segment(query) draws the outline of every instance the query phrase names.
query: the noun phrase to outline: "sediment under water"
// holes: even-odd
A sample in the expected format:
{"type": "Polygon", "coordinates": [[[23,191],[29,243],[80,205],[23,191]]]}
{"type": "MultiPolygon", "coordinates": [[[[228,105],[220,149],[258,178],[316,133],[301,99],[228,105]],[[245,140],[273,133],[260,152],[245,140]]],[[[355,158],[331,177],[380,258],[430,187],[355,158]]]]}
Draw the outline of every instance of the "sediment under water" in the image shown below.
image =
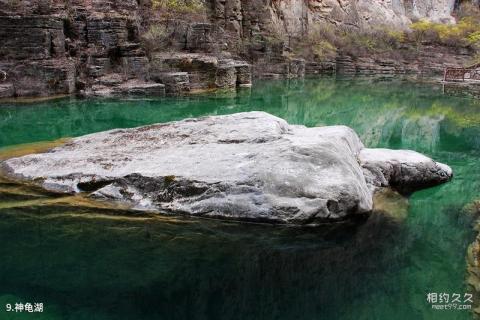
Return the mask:
{"type": "MultiPolygon", "coordinates": [[[[400,211],[401,220],[377,213],[364,221],[331,225],[320,228],[295,228],[178,217],[159,217],[131,212],[126,208],[90,201],[80,196],[58,196],[7,181],[0,182],[0,307],[17,302],[44,302],[43,319],[408,319],[472,319],[471,311],[433,310],[426,299],[427,293],[467,293],[471,290],[466,283],[466,250],[474,236],[469,219],[462,212],[463,207],[480,196],[480,101],[442,95],[441,87],[403,82],[375,82],[356,80],[308,79],[304,81],[258,81],[252,89],[233,93],[213,93],[191,97],[135,100],[85,100],[65,99],[27,104],[0,103],[0,155],[19,156],[24,150],[41,151],[46,144],[17,145],[60,139],[118,127],[129,127],[199,116],[257,110],[267,111],[292,123],[310,126],[344,124],[354,128],[368,147],[408,148],[416,150],[450,165],[456,177],[447,184],[415,193],[409,200],[408,213],[403,206],[400,211]]],[[[6,313],[0,308],[0,318],[24,319],[25,315],[6,313]]]]}

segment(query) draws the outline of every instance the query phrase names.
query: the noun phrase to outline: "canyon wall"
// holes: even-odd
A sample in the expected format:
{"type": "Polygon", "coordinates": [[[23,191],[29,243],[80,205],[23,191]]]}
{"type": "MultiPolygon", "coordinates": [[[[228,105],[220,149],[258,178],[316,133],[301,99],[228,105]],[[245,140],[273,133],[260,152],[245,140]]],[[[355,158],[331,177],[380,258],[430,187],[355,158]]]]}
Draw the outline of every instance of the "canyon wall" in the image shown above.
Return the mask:
{"type": "Polygon", "coordinates": [[[205,0],[206,9],[201,20],[186,20],[181,16],[171,15],[167,17],[153,13],[151,0],[32,0],[22,1],[0,0],[0,98],[65,94],[100,95],[125,94],[174,94],[196,89],[225,88],[250,85],[251,74],[266,77],[303,77],[305,73],[391,74],[398,73],[422,73],[426,71],[442,72],[445,63],[451,66],[461,66],[469,60],[470,53],[460,48],[423,48],[413,59],[400,52],[401,58],[383,57],[356,57],[339,55],[330,62],[306,61],[291,53],[290,38],[300,39],[315,26],[326,23],[333,27],[368,28],[387,25],[397,29],[406,28],[413,20],[423,18],[444,22],[454,21],[451,14],[456,0],[205,0]],[[153,25],[160,25],[166,34],[160,49],[150,54],[142,41],[142,35],[153,25]],[[279,35],[285,40],[272,42],[279,35]]]}
{"type": "Polygon", "coordinates": [[[0,86],[0,97],[19,96],[40,96],[73,93],[89,85],[94,78],[121,66],[125,79],[143,79],[147,74],[148,60],[140,47],[138,29],[143,20],[142,11],[143,4],[135,0],[119,1],[85,1],[81,0],[51,1],[46,0],[34,1],[10,1],[1,0],[0,5],[0,67],[4,75],[0,86]]]}
{"type": "Polygon", "coordinates": [[[436,22],[453,23],[452,13],[455,5],[455,0],[321,0],[208,0],[211,9],[213,20],[228,31],[237,33],[241,36],[252,36],[257,32],[264,31],[268,32],[275,31],[297,36],[305,33],[319,23],[329,23],[335,26],[345,25],[360,28],[367,28],[373,26],[385,25],[395,28],[406,28],[412,21],[420,19],[428,19],[436,22]]]}

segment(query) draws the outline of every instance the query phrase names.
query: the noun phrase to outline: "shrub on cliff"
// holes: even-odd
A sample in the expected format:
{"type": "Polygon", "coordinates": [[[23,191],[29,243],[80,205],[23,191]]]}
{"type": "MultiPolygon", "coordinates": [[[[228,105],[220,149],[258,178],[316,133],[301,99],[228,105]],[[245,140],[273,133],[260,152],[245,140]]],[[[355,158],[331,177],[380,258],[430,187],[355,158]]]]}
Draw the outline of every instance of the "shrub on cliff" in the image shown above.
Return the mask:
{"type": "Polygon", "coordinates": [[[152,0],[152,7],[157,13],[161,13],[164,17],[173,19],[182,18],[189,20],[195,20],[199,18],[204,18],[205,14],[205,8],[206,8],[204,0],[152,0]]]}
{"type": "Polygon", "coordinates": [[[148,30],[148,31],[143,34],[141,38],[143,46],[149,56],[154,52],[160,49],[167,47],[168,43],[168,33],[165,26],[161,24],[152,24],[148,30]]]}
{"type": "Polygon", "coordinates": [[[366,54],[374,54],[378,53],[391,52],[398,48],[405,39],[404,32],[393,30],[384,26],[372,29],[344,28],[334,27],[330,24],[321,24],[309,32],[308,35],[301,40],[298,46],[298,54],[306,58],[313,59],[320,61],[331,60],[339,53],[348,54],[354,56],[366,54]]]}
{"type": "Polygon", "coordinates": [[[389,52],[393,51],[399,47],[404,40],[404,36],[403,33],[392,29],[386,26],[378,26],[380,27],[365,30],[361,29],[353,30],[345,30],[342,36],[343,42],[342,51],[354,56],[359,53],[370,54],[389,52]]]}
{"type": "Polygon", "coordinates": [[[178,12],[182,12],[191,13],[201,11],[204,7],[204,3],[200,0],[153,0],[152,3],[154,9],[162,8],[173,11],[178,12]]]}
{"type": "Polygon", "coordinates": [[[480,38],[480,17],[470,16],[461,18],[456,24],[447,24],[437,23],[425,20],[421,20],[412,24],[410,36],[417,44],[426,43],[424,42],[436,44],[457,47],[475,46],[479,44],[480,38]]]}
{"type": "Polygon", "coordinates": [[[296,46],[296,54],[308,59],[312,59],[318,61],[327,61],[332,59],[336,57],[337,51],[338,40],[334,28],[329,24],[319,24],[313,29],[302,39],[299,42],[296,46]]]}

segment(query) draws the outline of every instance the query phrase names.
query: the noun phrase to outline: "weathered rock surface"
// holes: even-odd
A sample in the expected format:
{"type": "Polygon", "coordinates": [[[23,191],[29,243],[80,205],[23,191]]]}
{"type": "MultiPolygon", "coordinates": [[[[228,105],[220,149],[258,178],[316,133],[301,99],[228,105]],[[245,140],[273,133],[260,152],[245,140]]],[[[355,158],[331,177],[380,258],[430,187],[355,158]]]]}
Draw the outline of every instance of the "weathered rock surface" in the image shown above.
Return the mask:
{"type": "Polygon", "coordinates": [[[400,56],[393,60],[392,57],[379,55],[374,58],[370,57],[354,57],[343,55],[339,55],[336,59],[335,63],[336,73],[343,75],[384,75],[407,74],[420,74],[428,76],[443,75],[444,67],[455,67],[468,65],[471,58],[471,53],[464,48],[452,47],[444,47],[425,45],[413,55],[408,54],[409,48],[400,49],[396,52],[400,56]]]}
{"type": "Polygon", "coordinates": [[[144,96],[143,97],[149,96],[154,97],[161,97],[165,96],[165,85],[157,83],[148,83],[136,80],[130,80],[125,82],[121,81],[117,81],[118,77],[110,77],[102,79],[99,83],[91,87],[91,92],[84,93],[89,96],[106,97],[144,96]]]}
{"type": "Polygon", "coordinates": [[[69,59],[64,58],[61,59],[27,60],[15,61],[0,61],[0,70],[5,72],[6,75],[5,84],[10,84],[14,90],[12,96],[44,96],[60,94],[69,94],[75,92],[75,62],[69,59]]]}
{"type": "MultiPolygon", "coordinates": [[[[383,1],[361,0],[307,0],[276,1],[256,0],[249,1],[233,0],[211,0],[207,2],[210,8],[210,19],[215,22],[216,26],[224,30],[222,41],[228,44],[229,50],[240,44],[247,48],[248,55],[253,65],[253,74],[258,77],[279,78],[298,78],[304,74],[335,73],[353,75],[389,75],[407,73],[429,75],[442,75],[445,66],[462,66],[470,63],[472,52],[460,52],[459,48],[437,46],[433,49],[427,45],[422,49],[405,47],[396,49],[394,54],[355,53],[355,57],[339,56],[339,60],[327,63],[316,61],[303,62],[289,58],[296,50],[296,41],[303,39],[313,31],[323,26],[327,29],[344,28],[356,30],[373,30],[387,27],[398,30],[406,30],[412,22],[422,19],[446,23],[454,23],[454,0],[417,0],[387,0],[383,1]]],[[[342,54],[342,48],[337,52],[342,54]]]]}
{"type": "Polygon", "coordinates": [[[14,88],[13,84],[0,84],[0,98],[9,98],[14,96],[14,88]]]}
{"type": "Polygon", "coordinates": [[[152,75],[152,80],[165,85],[165,90],[167,94],[177,95],[190,90],[190,84],[188,72],[159,72],[161,73],[156,73],[152,75]]]}
{"type": "Polygon", "coordinates": [[[192,53],[162,53],[154,56],[152,60],[151,73],[151,78],[165,84],[172,93],[178,93],[178,89],[183,88],[187,90],[192,89],[221,88],[231,88],[251,85],[251,76],[250,65],[243,61],[239,61],[231,59],[219,59],[215,56],[206,54],[192,53]],[[179,77],[182,73],[188,76],[187,80],[183,80],[179,77]],[[178,85],[173,84],[177,81],[178,85]]]}
{"type": "Polygon", "coordinates": [[[254,0],[250,1],[232,0],[208,0],[215,23],[232,34],[236,34],[240,37],[250,34],[254,36],[264,30],[268,29],[291,35],[303,35],[306,30],[319,23],[324,22],[330,23],[335,26],[345,26],[366,27],[387,25],[399,28],[405,27],[414,20],[425,19],[442,22],[453,22],[452,13],[454,9],[455,0],[387,0],[383,1],[367,0],[313,0],[305,1],[301,0],[279,1],[254,0]]]}
{"type": "MultiPolygon", "coordinates": [[[[454,0],[397,0],[393,1],[349,0],[268,1],[264,0],[204,0],[206,7],[201,16],[191,20],[182,16],[158,15],[150,0],[100,1],[74,0],[38,0],[18,1],[0,0],[0,71],[6,72],[8,79],[1,82],[10,89],[2,89],[1,97],[36,96],[78,93],[82,95],[99,92],[97,80],[113,74],[122,74],[124,82],[135,80],[147,83],[153,80],[165,85],[167,93],[176,95],[197,89],[229,88],[251,86],[251,76],[274,78],[302,78],[306,74],[391,75],[400,73],[441,74],[445,66],[461,67],[472,60],[473,52],[462,52],[458,48],[442,47],[400,48],[393,53],[377,53],[372,57],[370,53],[357,57],[341,56],[331,61],[304,61],[296,51],[295,44],[321,25],[337,28],[369,29],[387,26],[401,30],[415,20],[425,18],[436,21],[451,22],[454,0]],[[156,41],[161,45],[157,52],[149,52],[142,36],[153,25],[166,34],[156,41]],[[164,74],[188,71],[188,81],[164,74]]],[[[100,91],[115,91],[112,87],[100,91]]]]}
{"type": "Polygon", "coordinates": [[[406,150],[372,149],[363,148],[359,155],[359,159],[364,171],[365,176],[367,180],[372,186],[379,187],[391,186],[401,192],[407,194],[417,190],[437,185],[449,179],[452,175],[452,169],[443,164],[438,163],[427,157],[414,151],[406,150]]]}
{"type": "Polygon", "coordinates": [[[0,1],[0,39],[3,43],[0,47],[0,70],[6,74],[5,83],[13,86],[13,94],[10,89],[2,96],[37,96],[92,92],[85,89],[95,83],[98,78],[114,73],[122,73],[126,82],[133,79],[148,82],[149,75],[148,59],[140,43],[139,30],[143,22],[148,20],[143,15],[149,5],[148,1],[86,1],[82,0],[62,1],[49,1],[32,0],[30,1],[0,1]]]}
{"type": "Polygon", "coordinates": [[[27,58],[36,59],[48,59],[57,56],[62,56],[65,52],[65,39],[63,29],[63,23],[62,19],[54,17],[32,16],[27,16],[21,17],[17,16],[7,17],[0,17],[0,39],[2,39],[2,46],[0,46],[0,56],[4,59],[23,59],[27,58]]]}
{"type": "Polygon", "coordinates": [[[352,215],[372,211],[374,191],[389,186],[408,192],[448,181],[452,175],[451,169],[413,151],[397,151],[381,149],[366,149],[352,129],[342,126],[308,128],[296,125],[289,125],[283,120],[263,112],[250,112],[224,116],[208,117],[128,129],[111,130],[76,138],[70,142],[49,152],[10,159],[1,163],[1,169],[8,177],[37,183],[47,190],[66,193],[87,192],[93,197],[127,202],[138,209],[159,211],[163,213],[278,223],[313,224],[318,222],[344,219],[352,215]]]}

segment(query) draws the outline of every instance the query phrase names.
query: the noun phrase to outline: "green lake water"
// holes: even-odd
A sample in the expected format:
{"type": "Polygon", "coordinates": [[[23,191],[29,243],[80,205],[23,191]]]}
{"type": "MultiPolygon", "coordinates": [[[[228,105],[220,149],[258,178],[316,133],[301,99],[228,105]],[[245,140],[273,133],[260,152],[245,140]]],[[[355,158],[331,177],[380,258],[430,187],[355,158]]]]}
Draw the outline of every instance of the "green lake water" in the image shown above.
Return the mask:
{"type": "Polygon", "coordinates": [[[0,319],[130,319],[243,319],[287,320],[334,319],[472,319],[471,311],[434,311],[426,299],[427,293],[469,293],[466,283],[466,251],[474,236],[469,220],[462,212],[463,206],[480,197],[480,101],[442,95],[441,86],[396,81],[389,82],[358,80],[308,79],[304,81],[258,81],[252,89],[233,93],[215,93],[189,97],[146,100],[86,100],[64,99],[32,104],[0,104],[0,147],[6,150],[16,145],[76,136],[117,127],[131,127],[192,117],[257,110],[267,111],[292,123],[313,126],[343,124],[354,128],[368,147],[408,148],[422,152],[452,167],[456,176],[450,183],[415,193],[409,200],[408,217],[403,221],[395,221],[383,215],[372,215],[365,223],[321,228],[298,228],[182,218],[172,219],[123,218],[127,211],[55,203],[48,205],[27,201],[52,197],[37,190],[23,196],[1,191],[15,188],[5,182],[0,184],[0,319]],[[33,314],[5,312],[5,304],[43,302],[45,312],[33,314]]]}

